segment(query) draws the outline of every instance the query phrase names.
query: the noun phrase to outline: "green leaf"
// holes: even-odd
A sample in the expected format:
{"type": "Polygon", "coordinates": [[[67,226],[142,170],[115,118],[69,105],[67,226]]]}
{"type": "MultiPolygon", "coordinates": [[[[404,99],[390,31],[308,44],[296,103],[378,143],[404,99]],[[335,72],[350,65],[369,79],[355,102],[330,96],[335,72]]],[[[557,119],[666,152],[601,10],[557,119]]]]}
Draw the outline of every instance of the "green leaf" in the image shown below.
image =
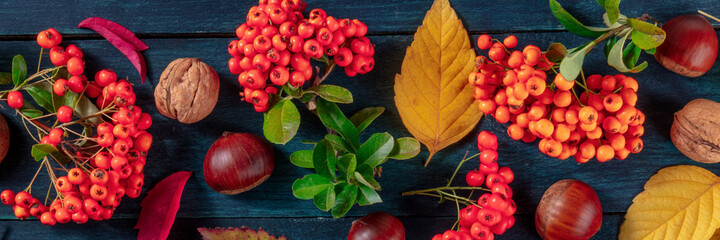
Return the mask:
{"type": "Polygon", "coordinates": [[[324,85],[319,85],[311,88],[306,91],[311,91],[316,93],[322,98],[331,102],[340,103],[353,103],[353,98],[352,93],[348,90],[344,88],[339,86],[323,84],[324,85]]]}
{"type": "Polygon", "coordinates": [[[300,98],[302,95],[303,94],[301,89],[290,86],[289,83],[282,86],[283,90],[284,91],[289,95],[294,98],[300,98]]]}
{"type": "Polygon", "coordinates": [[[357,169],[356,167],[356,172],[358,172],[363,175],[364,178],[367,179],[373,179],[374,177],[374,168],[368,164],[358,164],[357,169]]]}
{"type": "Polygon", "coordinates": [[[379,116],[384,112],[385,108],[381,107],[370,107],[361,110],[354,114],[349,120],[357,127],[358,132],[361,132],[379,116]]]}
{"type": "MultiPolygon", "coordinates": [[[[380,184],[374,179],[375,173],[374,175],[375,170],[374,167],[373,167],[368,164],[360,164],[356,169],[356,173],[358,173],[362,176],[363,180],[367,182],[370,186],[370,187],[374,188],[378,190],[381,189],[380,184]]],[[[356,177],[357,175],[353,176],[356,177]]]]}
{"type": "Polygon", "coordinates": [[[630,42],[623,51],[623,60],[626,66],[626,67],[631,68],[636,65],[642,51],[642,49],[638,47],[636,47],[634,43],[630,42]]]}
{"type": "Polygon", "coordinates": [[[611,37],[609,37],[605,42],[604,49],[604,53],[606,57],[606,59],[609,55],[609,53],[610,51],[617,41],[617,37],[613,36],[611,37]]]}
{"type": "Polygon", "coordinates": [[[301,143],[310,145],[314,145],[318,143],[317,142],[310,140],[303,139],[302,141],[301,139],[301,143]]]}
{"type": "Polygon", "coordinates": [[[264,115],[263,132],[267,140],[276,144],[284,144],[291,140],[296,134],[300,124],[300,115],[294,103],[289,99],[283,99],[274,106],[264,115]]]}
{"type": "Polygon", "coordinates": [[[38,161],[39,161],[46,157],[47,155],[58,151],[58,149],[53,146],[49,144],[36,144],[32,146],[31,150],[31,154],[37,162],[38,161]]]}
{"type": "Polygon", "coordinates": [[[546,58],[551,62],[557,63],[561,62],[564,57],[567,56],[568,52],[565,46],[561,43],[552,43],[548,49],[545,54],[546,58]]]}
{"type": "Polygon", "coordinates": [[[317,112],[320,119],[323,124],[327,127],[335,131],[341,135],[350,145],[353,149],[357,149],[359,145],[359,139],[358,132],[356,128],[350,120],[346,117],[335,103],[330,102],[323,99],[317,99],[317,112]]]}
{"type": "Polygon", "coordinates": [[[42,107],[51,112],[55,112],[55,108],[53,106],[52,94],[48,91],[34,86],[28,86],[24,88],[28,92],[38,105],[42,107]]]}
{"type": "Polygon", "coordinates": [[[334,149],[330,143],[323,139],[317,143],[313,151],[313,165],[316,172],[320,175],[332,179],[336,179],[335,168],[337,161],[334,149]]]}
{"type": "Polygon", "coordinates": [[[358,193],[358,187],[354,185],[346,185],[338,195],[334,206],[332,207],[331,211],[332,217],[339,218],[345,215],[352,207],[355,203],[358,193]]]}
{"type": "Polygon", "coordinates": [[[324,190],[314,196],[313,199],[314,204],[321,210],[326,212],[332,208],[335,203],[335,199],[336,195],[334,190],[334,186],[330,185],[324,190]]]}
{"type": "Polygon", "coordinates": [[[354,175],[357,166],[357,162],[355,154],[349,153],[342,156],[338,159],[338,166],[340,170],[346,178],[348,182],[354,175]]]}
{"type": "Polygon", "coordinates": [[[627,21],[627,25],[631,27],[634,30],[639,31],[643,33],[654,35],[665,35],[665,32],[659,27],[641,20],[633,18],[628,18],[627,21]]]}
{"type": "Polygon", "coordinates": [[[26,78],[27,76],[27,65],[25,60],[23,56],[21,55],[16,55],[12,60],[12,76],[13,84],[16,86],[20,85],[26,78]]]}
{"type": "Polygon", "coordinates": [[[305,91],[300,98],[301,102],[303,103],[307,103],[311,101],[315,95],[314,94],[314,93],[305,91]]]}
{"type": "Polygon", "coordinates": [[[636,73],[641,71],[647,67],[648,63],[644,62],[637,66],[631,68],[627,67],[623,58],[623,47],[626,41],[629,34],[631,33],[628,33],[619,41],[613,47],[610,52],[608,58],[608,64],[613,67],[617,70],[621,72],[629,72],[636,73]]]}
{"type": "Polygon", "coordinates": [[[603,18],[603,22],[608,28],[612,29],[620,27],[626,22],[627,18],[625,15],[621,14],[618,15],[618,17],[615,22],[611,24],[607,13],[604,13],[602,17],[603,18]]]}
{"type": "Polygon", "coordinates": [[[561,63],[560,67],[560,71],[563,76],[566,79],[570,81],[576,79],[582,69],[583,62],[587,51],[596,45],[592,41],[581,48],[577,48],[565,57],[561,63]]]}
{"type": "Polygon", "coordinates": [[[309,174],[311,175],[306,175],[302,178],[297,180],[293,183],[292,188],[293,194],[296,198],[306,200],[313,199],[313,197],[324,190],[333,185],[333,183],[331,179],[321,176],[317,174],[309,174]]]}
{"type": "Polygon", "coordinates": [[[29,118],[35,118],[39,117],[43,115],[43,112],[39,110],[35,109],[22,109],[21,112],[24,115],[29,118]]]}
{"type": "Polygon", "coordinates": [[[416,156],[420,151],[421,146],[418,140],[414,138],[410,137],[406,137],[397,139],[396,138],[393,148],[388,157],[393,159],[402,160],[409,159],[416,156]]]}
{"type": "Polygon", "coordinates": [[[656,51],[656,48],[652,48],[652,49],[645,50],[646,53],[652,55],[654,55],[656,51]]]}
{"type": "MultiPolygon", "coordinates": [[[[88,138],[92,138],[93,132],[93,130],[92,125],[84,125],[83,128],[82,135],[88,138]]],[[[87,142],[86,138],[75,143],[76,145],[81,146],[85,145],[86,141],[87,142]]]]}
{"type": "Polygon", "coordinates": [[[67,156],[59,151],[55,152],[53,152],[49,154],[53,159],[62,165],[65,165],[71,162],[71,159],[67,156]]]}
{"type": "Polygon", "coordinates": [[[365,178],[361,173],[357,172],[355,172],[354,175],[356,180],[366,186],[370,187],[375,190],[381,190],[381,186],[379,184],[374,178],[365,178]]]}
{"type": "Polygon", "coordinates": [[[619,6],[620,0],[605,0],[603,6],[605,10],[609,20],[610,25],[614,24],[616,22],[620,15],[619,6]]]}
{"type": "Polygon", "coordinates": [[[596,38],[600,36],[609,30],[609,28],[605,28],[591,27],[586,26],[581,23],[569,13],[555,0],[549,0],[551,10],[553,14],[560,23],[569,31],[580,36],[592,38],[596,38]]]}
{"type": "Polygon", "coordinates": [[[347,152],[354,152],[354,151],[343,138],[337,135],[333,134],[328,134],[325,136],[325,140],[326,140],[332,144],[335,149],[340,150],[347,152]]]}
{"type": "Polygon", "coordinates": [[[360,185],[359,188],[360,192],[359,190],[357,201],[359,205],[364,206],[382,202],[382,200],[378,193],[370,187],[364,185],[360,185]]]}
{"type": "Polygon", "coordinates": [[[12,75],[11,73],[1,72],[0,73],[0,85],[9,85],[14,84],[13,80],[12,75]]]}
{"type": "Polygon", "coordinates": [[[313,168],[313,150],[300,150],[291,154],[290,159],[291,163],[299,167],[306,168],[313,168]]]}
{"type": "Polygon", "coordinates": [[[375,133],[364,143],[360,147],[357,152],[358,164],[366,163],[374,167],[380,165],[386,161],[388,156],[393,149],[394,145],[394,140],[392,136],[388,133],[375,133]]]}
{"type": "MultiPolygon", "coordinates": [[[[653,49],[661,45],[664,41],[666,37],[665,33],[661,28],[662,34],[650,34],[643,32],[634,29],[631,34],[632,42],[640,48],[646,50],[653,49]]],[[[649,25],[654,27],[654,25],[647,24],[649,25]]]]}

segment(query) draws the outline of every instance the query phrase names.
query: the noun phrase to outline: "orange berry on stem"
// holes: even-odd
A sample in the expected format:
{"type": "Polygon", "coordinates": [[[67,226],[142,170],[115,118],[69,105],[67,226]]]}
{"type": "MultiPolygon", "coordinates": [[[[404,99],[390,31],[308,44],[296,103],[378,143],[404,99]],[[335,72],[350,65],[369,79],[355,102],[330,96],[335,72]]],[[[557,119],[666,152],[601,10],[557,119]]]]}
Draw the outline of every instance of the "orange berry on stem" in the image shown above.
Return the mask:
{"type": "Polygon", "coordinates": [[[604,109],[608,111],[609,112],[615,112],[619,110],[623,105],[623,101],[622,97],[618,94],[614,93],[610,93],[604,97],[603,102],[604,109]]]}
{"type": "Polygon", "coordinates": [[[597,121],[598,114],[597,110],[592,107],[588,106],[584,106],[586,107],[582,107],[578,113],[578,117],[581,122],[587,124],[595,123],[596,119],[597,121]]]}
{"type": "Polygon", "coordinates": [[[607,137],[608,141],[609,141],[611,146],[614,150],[618,151],[625,148],[626,142],[626,141],[625,137],[621,134],[614,134],[612,135],[607,137]]]}
{"type": "Polygon", "coordinates": [[[500,123],[506,123],[508,122],[510,118],[510,114],[509,110],[507,106],[498,106],[496,109],[494,114],[493,115],[493,116],[499,124],[500,123]]]}
{"type": "Polygon", "coordinates": [[[546,89],[546,85],[545,80],[539,77],[535,76],[534,76],[529,79],[528,80],[526,84],[526,88],[530,95],[535,96],[540,96],[546,89]]]}
{"type": "Polygon", "coordinates": [[[561,74],[557,74],[555,78],[554,79],[555,86],[560,90],[568,91],[568,90],[572,89],[575,83],[575,81],[573,80],[568,80],[564,78],[561,74]]]}
{"type": "Polygon", "coordinates": [[[604,118],[602,125],[602,128],[607,131],[613,133],[617,133],[621,130],[620,129],[622,126],[621,122],[615,117],[611,116],[604,118]]]}
{"type": "Polygon", "coordinates": [[[610,160],[614,157],[615,152],[613,148],[609,145],[601,145],[601,146],[597,148],[596,155],[597,160],[600,162],[606,162],[610,160]]]}
{"type": "Polygon", "coordinates": [[[568,91],[560,91],[556,92],[553,99],[553,103],[558,107],[567,107],[571,105],[573,101],[573,96],[571,95],[573,94],[568,91]]]}
{"type": "Polygon", "coordinates": [[[503,40],[503,44],[508,48],[514,48],[517,46],[518,42],[518,40],[516,36],[514,35],[510,35],[503,40]]]}
{"type": "Polygon", "coordinates": [[[535,131],[536,131],[544,138],[548,138],[553,135],[552,134],[554,131],[554,127],[552,123],[549,119],[544,118],[539,120],[535,123],[535,131]]]}

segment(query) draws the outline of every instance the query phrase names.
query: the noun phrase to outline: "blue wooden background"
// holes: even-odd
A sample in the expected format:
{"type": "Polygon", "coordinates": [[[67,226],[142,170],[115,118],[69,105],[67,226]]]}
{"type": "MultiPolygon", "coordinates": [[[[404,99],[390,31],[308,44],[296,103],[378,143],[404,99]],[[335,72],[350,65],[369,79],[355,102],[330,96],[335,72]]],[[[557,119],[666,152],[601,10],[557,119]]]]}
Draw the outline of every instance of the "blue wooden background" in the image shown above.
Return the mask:
{"type": "MultiPolygon", "coordinates": [[[[244,21],[246,12],[257,1],[193,0],[171,1],[101,1],[0,1],[0,71],[9,71],[12,55],[22,54],[28,59],[29,69],[34,69],[39,48],[34,40],[37,32],[53,26],[64,34],[64,44],[73,43],[82,48],[90,72],[109,67],[139,84],[137,72],[121,53],[93,31],[75,28],[82,19],[95,16],[113,20],[133,31],[151,47],[143,53],[147,61],[149,82],[135,86],[139,106],[153,115],[154,125],[150,130],[155,140],[147,161],[145,192],[163,178],[177,171],[192,170],[194,174],[187,183],[175,224],[170,235],[171,239],[199,239],[195,227],[247,226],[266,229],[273,234],[286,236],[290,239],[344,239],[353,221],[373,211],[385,211],[399,217],[405,225],[408,239],[427,239],[453,225],[456,215],[455,204],[438,205],[434,199],[422,197],[401,197],[400,192],[437,186],[444,183],[465,151],[476,152],[475,137],[480,130],[489,130],[498,134],[500,143],[500,164],[511,167],[517,178],[512,184],[518,209],[516,226],[497,239],[536,239],[533,213],[545,189],[558,180],[572,178],[587,182],[598,193],[604,211],[603,226],[594,239],[615,239],[623,221],[624,213],[649,177],[663,167],[681,164],[699,165],[720,175],[720,165],[699,164],[683,156],[671,143],[669,133],[674,113],[695,97],[720,101],[720,67],[716,66],[701,78],[690,79],[668,72],[647,55],[640,58],[651,63],[644,72],[633,75],[640,83],[638,107],[647,115],[644,151],[623,161],[614,160],[607,163],[592,162],[580,165],[571,160],[562,161],[540,154],[535,145],[511,140],[505,133],[505,126],[485,117],[467,137],[437,154],[426,168],[421,165],[429,153],[424,149],[416,159],[387,162],[380,180],[384,203],[365,207],[354,207],[344,218],[334,219],[327,213],[317,210],[311,201],[297,200],[291,194],[292,181],[310,172],[294,166],[287,160],[291,152],[309,147],[300,143],[301,139],[317,140],[323,137],[320,121],[306,111],[301,111],[303,119],[298,135],[288,145],[274,145],[277,157],[275,171],[267,181],[251,191],[233,196],[220,195],[209,188],[203,180],[202,163],[207,149],[225,131],[261,134],[262,115],[256,113],[238,97],[239,85],[227,68],[227,44],[234,36],[235,28],[244,21]],[[160,115],[154,106],[153,89],[168,62],[181,57],[197,57],[214,67],[220,75],[222,85],[218,103],[211,115],[198,123],[185,125],[160,115]]],[[[349,88],[354,93],[355,103],[340,106],[347,113],[371,106],[382,106],[388,109],[361,137],[366,138],[372,132],[389,131],[394,137],[409,136],[402,124],[393,101],[394,75],[399,71],[404,54],[432,1],[428,0],[350,0],[330,1],[308,0],[308,8],[322,8],[337,18],[357,18],[367,23],[371,40],[376,46],[376,68],[368,74],[350,79],[341,73],[333,73],[327,82],[349,88]]],[[[566,32],[552,16],[546,1],[452,0],[453,5],[474,40],[483,32],[500,39],[515,33],[521,45],[534,44],[543,48],[560,40],[568,46],[578,45],[587,40],[566,32]]],[[[67,224],[50,227],[43,226],[35,219],[20,221],[15,218],[10,207],[0,205],[0,239],[64,239],[135,238],[138,232],[132,228],[140,211],[139,201],[125,198],[112,220],[79,225],[67,224]]],[[[5,107],[0,113],[9,121],[12,141],[10,153],[0,166],[0,189],[24,189],[38,164],[29,157],[31,141],[18,118],[5,107]]],[[[647,13],[664,22],[678,15],[692,13],[699,9],[720,16],[720,6],[715,1],[689,0],[685,1],[624,1],[620,11],[630,17],[647,13]]],[[[602,11],[594,0],[560,1],[583,22],[599,25],[602,11]]],[[[615,70],[605,64],[601,50],[594,50],[585,63],[586,73],[617,74],[615,70]]],[[[466,166],[461,173],[478,166],[474,163],[466,166]]]]}

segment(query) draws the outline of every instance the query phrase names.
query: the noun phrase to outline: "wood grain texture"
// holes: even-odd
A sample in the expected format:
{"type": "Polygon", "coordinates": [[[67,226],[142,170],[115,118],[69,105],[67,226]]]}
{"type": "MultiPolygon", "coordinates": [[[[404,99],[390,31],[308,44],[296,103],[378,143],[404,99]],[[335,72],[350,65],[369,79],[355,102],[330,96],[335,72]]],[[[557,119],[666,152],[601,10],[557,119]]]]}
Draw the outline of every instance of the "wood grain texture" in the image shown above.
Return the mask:
{"type": "MultiPolygon", "coordinates": [[[[341,219],[323,218],[220,218],[204,219],[200,222],[196,219],[178,218],[172,228],[168,239],[200,239],[196,227],[214,227],[247,226],[253,229],[261,228],[276,236],[283,235],[289,239],[313,239],[334,240],[347,239],[347,234],[353,222],[361,217],[346,217],[341,219]]],[[[110,236],[114,239],[135,239],[138,230],[131,230],[136,221],[123,219],[98,222],[90,222],[83,225],[67,224],[62,226],[50,227],[39,226],[38,221],[18,221],[8,225],[6,221],[0,221],[0,239],[35,239],[39,236],[48,236],[42,239],[72,239],[83,240],[106,239],[110,236]]],[[[449,217],[399,217],[406,229],[406,239],[410,240],[421,239],[428,239],[434,235],[443,231],[454,223],[456,219],[449,217]]],[[[593,239],[616,239],[619,227],[624,217],[620,214],[605,214],[603,218],[603,226],[593,239]]],[[[514,227],[495,239],[519,239],[528,240],[541,239],[533,228],[514,227]]],[[[516,226],[533,225],[533,215],[517,215],[516,220],[516,226]]]]}
{"type": "MultiPolygon", "coordinates": [[[[616,237],[624,213],[649,177],[663,167],[681,164],[698,165],[720,175],[720,166],[697,163],[685,157],[671,143],[669,133],[674,113],[692,99],[703,98],[720,101],[719,66],[699,78],[688,79],[664,69],[651,58],[643,56],[650,64],[646,70],[632,76],[638,80],[640,87],[638,107],[646,113],[644,150],[623,161],[614,160],[607,163],[592,162],[579,165],[570,160],[562,161],[540,154],[536,145],[511,140],[505,133],[506,125],[499,124],[491,118],[484,118],[475,130],[456,144],[437,154],[427,168],[422,167],[422,160],[429,156],[425,148],[417,158],[404,161],[391,161],[384,165],[381,179],[383,203],[365,207],[355,207],[343,219],[331,219],[329,214],[317,210],[311,201],[296,200],[292,195],[291,187],[293,180],[311,172],[294,166],[288,160],[290,152],[311,147],[301,143],[300,139],[319,140],[325,131],[317,118],[301,107],[302,122],[296,138],[284,146],[274,145],[277,159],[274,175],[256,189],[234,196],[226,196],[215,192],[203,181],[202,164],[207,149],[225,131],[262,134],[262,115],[240,100],[237,79],[228,72],[226,46],[231,38],[165,38],[168,33],[232,33],[251,3],[224,1],[217,2],[179,1],[167,4],[158,1],[132,2],[110,1],[86,6],[68,2],[61,11],[52,11],[57,2],[45,1],[0,2],[0,53],[0,71],[9,71],[12,55],[22,54],[28,59],[29,69],[35,69],[38,47],[32,39],[8,35],[33,34],[51,26],[67,33],[89,33],[74,27],[80,20],[92,16],[106,17],[124,25],[137,33],[165,37],[143,39],[151,48],[143,52],[148,65],[148,82],[142,86],[133,65],[105,40],[67,40],[83,48],[88,71],[93,73],[102,68],[111,68],[121,77],[128,77],[134,82],[140,107],[152,115],[155,124],[149,131],[156,137],[147,164],[145,191],[170,174],[182,170],[195,171],[186,186],[177,223],[170,234],[172,238],[187,239],[196,237],[194,227],[247,225],[298,239],[328,238],[342,239],[353,220],[373,211],[386,211],[401,218],[405,222],[409,239],[425,239],[451,226],[456,210],[453,204],[437,205],[435,199],[420,197],[401,197],[400,192],[439,186],[445,182],[465,152],[477,153],[475,137],[480,130],[491,130],[499,136],[499,164],[511,167],[517,176],[512,185],[520,215],[515,227],[498,239],[531,239],[537,237],[531,217],[545,189],[558,180],[572,178],[584,181],[596,190],[605,212],[604,223],[596,239],[612,239],[616,237]],[[221,83],[219,99],[214,111],[202,121],[187,126],[160,115],[155,108],[152,92],[162,71],[172,60],[184,57],[197,57],[217,70],[221,83]],[[43,21],[37,15],[54,21],[43,21]]],[[[411,136],[402,124],[393,100],[393,78],[399,71],[405,50],[432,1],[387,1],[380,3],[368,0],[354,1],[310,1],[310,6],[324,8],[333,15],[359,18],[371,25],[371,40],[376,46],[376,67],[371,73],[350,79],[340,72],[333,73],[327,83],[346,87],[354,93],[355,103],[339,106],[348,114],[366,107],[381,106],[388,110],[360,136],[364,140],[373,132],[388,132],[397,137],[411,136]]],[[[568,47],[579,46],[584,39],[565,32],[534,32],[561,29],[547,9],[546,1],[529,1],[506,6],[498,1],[451,1],[467,28],[473,31],[516,31],[520,45],[533,44],[543,47],[561,39],[568,47]]],[[[134,238],[138,232],[132,230],[140,210],[139,200],[125,198],[112,221],[82,225],[67,224],[50,228],[41,226],[37,221],[17,221],[8,206],[0,207],[0,239],[14,239],[45,234],[50,238],[93,239],[109,237],[134,238]]],[[[11,150],[0,166],[0,188],[25,189],[38,164],[29,157],[31,142],[17,116],[5,106],[0,112],[8,120],[12,140],[11,150]]],[[[659,4],[648,1],[624,1],[620,8],[630,16],[648,12],[662,20],[706,6],[711,13],[720,13],[720,8],[708,1],[694,0],[659,4]]],[[[616,74],[615,70],[607,66],[600,50],[594,50],[584,64],[586,73],[616,74]]],[[[563,2],[572,13],[585,8],[598,10],[595,1],[563,2]]],[[[463,167],[461,174],[477,166],[475,162],[463,167]]],[[[48,184],[40,181],[36,187],[45,190],[48,184]]],[[[495,34],[495,38],[504,38],[507,34],[495,34]]]]}
{"type": "MultiPolygon", "coordinates": [[[[2,21],[15,24],[3,24],[0,30],[0,35],[36,35],[39,31],[53,27],[66,34],[88,34],[93,33],[86,29],[77,29],[77,23],[88,17],[102,17],[119,23],[138,34],[191,33],[195,34],[218,33],[232,34],[237,26],[245,20],[245,15],[250,7],[257,4],[256,0],[233,1],[218,0],[138,1],[111,0],[107,1],[69,1],[32,0],[28,1],[6,1],[0,4],[0,14],[2,21]]],[[[480,32],[536,31],[563,30],[562,26],[553,18],[546,0],[525,1],[512,3],[501,0],[476,1],[468,0],[462,1],[450,1],[469,31],[480,32]]],[[[368,24],[370,34],[403,33],[412,33],[422,22],[423,17],[432,4],[433,0],[343,0],[335,1],[307,0],[309,8],[323,8],[330,15],[340,18],[357,18],[368,24]]],[[[720,15],[715,2],[706,0],[688,0],[686,1],[664,1],[661,5],[654,1],[623,1],[620,6],[621,13],[631,17],[637,17],[647,13],[664,22],[680,14],[694,13],[696,9],[701,9],[711,14],[720,15]]],[[[564,0],[559,2],[583,23],[601,26],[602,8],[594,1],[589,0],[577,1],[564,0]]],[[[714,27],[720,24],[713,22],[714,27]]]]}

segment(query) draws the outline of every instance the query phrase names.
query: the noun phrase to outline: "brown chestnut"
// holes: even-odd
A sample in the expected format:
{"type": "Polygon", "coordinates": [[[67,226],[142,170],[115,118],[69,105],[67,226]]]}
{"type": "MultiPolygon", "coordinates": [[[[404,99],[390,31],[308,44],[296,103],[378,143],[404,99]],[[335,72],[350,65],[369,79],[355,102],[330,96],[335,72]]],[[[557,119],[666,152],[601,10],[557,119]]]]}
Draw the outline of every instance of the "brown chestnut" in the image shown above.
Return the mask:
{"type": "Polygon", "coordinates": [[[602,223],[602,210],[599,198],[593,189],[587,184],[581,181],[572,179],[565,179],[557,182],[548,188],[542,197],[535,214],[535,223],[536,229],[541,238],[548,240],[552,239],[581,240],[590,239],[593,235],[599,231],[602,223]]]}

